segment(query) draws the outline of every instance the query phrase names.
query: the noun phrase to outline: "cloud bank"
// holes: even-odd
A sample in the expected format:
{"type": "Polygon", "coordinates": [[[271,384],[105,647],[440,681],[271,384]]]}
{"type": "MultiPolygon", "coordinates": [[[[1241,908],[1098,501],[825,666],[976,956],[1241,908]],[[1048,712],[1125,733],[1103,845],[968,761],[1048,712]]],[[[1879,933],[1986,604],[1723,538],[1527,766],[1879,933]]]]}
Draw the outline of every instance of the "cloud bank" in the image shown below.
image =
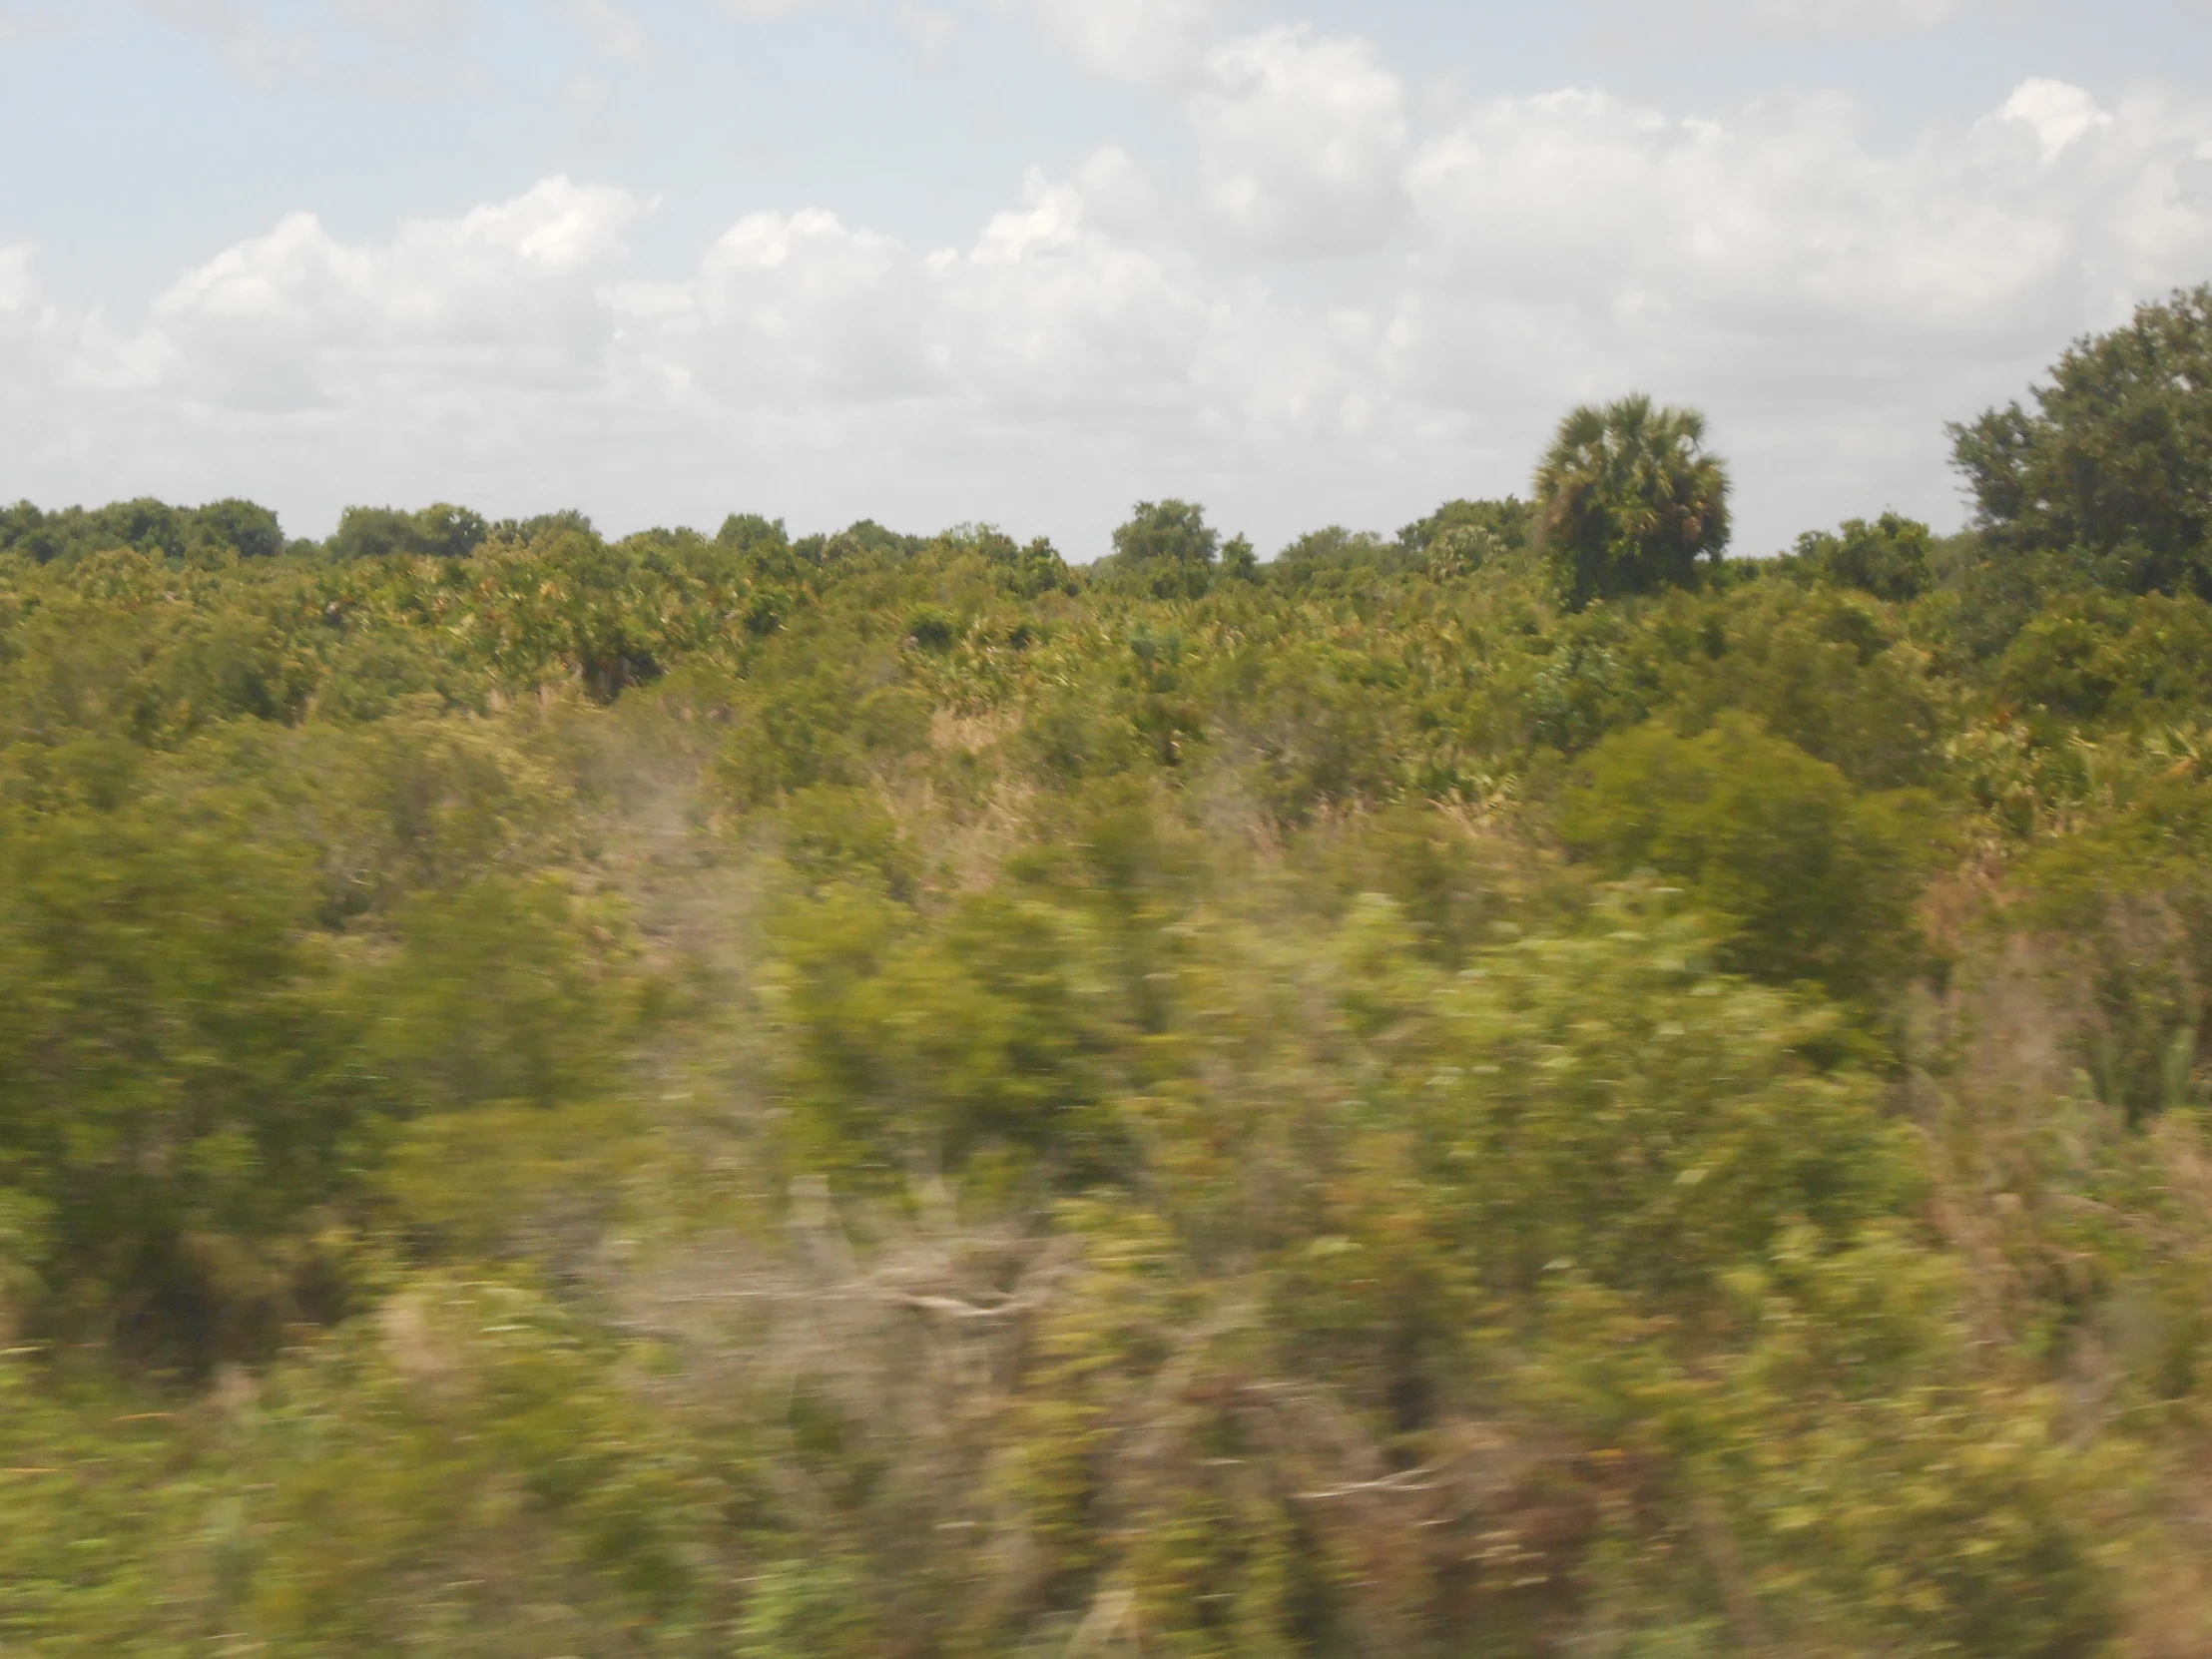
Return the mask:
{"type": "MultiPolygon", "coordinates": [[[[314,532],[347,500],[461,498],[502,513],[575,502],[617,527],[753,508],[815,526],[867,514],[915,527],[990,516],[1088,557],[1136,495],[1195,494],[1269,545],[1329,520],[1389,526],[1449,494],[1515,489],[1560,411],[1635,387],[1706,407],[1741,480],[1741,550],[1764,551],[1813,523],[1892,504],[1954,523],[1940,424],[2018,392],[2067,339],[2176,284],[2212,277],[2212,108],[2148,90],[2106,107],[2058,80],[2027,81],[1981,118],[1883,143],[1848,101],[1808,95],[1686,118],[1589,89],[1477,101],[1422,119],[1401,75],[1367,42],[1285,27],[1220,37],[1222,8],[1190,0],[1096,7],[1038,0],[1042,22],[1096,73],[1146,85],[1182,115],[1185,159],[1148,166],[1113,148],[1027,185],[962,247],[919,248],[821,208],[744,216],[673,279],[634,272],[632,242],[654,201],[560,176],[455,218],[406,221],[384,240],[344,241],[301,212],[180,274],[139,316],[121,320],[48,290],[32,249],[0,247],[0,433],[42,498],[257,493],[314,532]]],[[[1808,17],[1938,13],[1942,7],[1766,6],[1808,17]]],[[[438,6],[388,7],[394,26],[433,27],[438,6]]]]}

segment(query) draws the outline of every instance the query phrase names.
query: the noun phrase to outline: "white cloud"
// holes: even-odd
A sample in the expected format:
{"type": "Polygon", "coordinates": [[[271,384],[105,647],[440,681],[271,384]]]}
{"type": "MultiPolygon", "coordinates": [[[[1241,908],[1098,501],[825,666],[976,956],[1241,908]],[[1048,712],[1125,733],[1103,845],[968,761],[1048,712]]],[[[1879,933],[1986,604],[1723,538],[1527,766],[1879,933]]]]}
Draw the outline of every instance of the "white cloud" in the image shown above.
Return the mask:
{"type": "Polygon", "coordinates": [[[39,286],[35,265],[35,251],[27,246],[0,247],[0,314],[11,318],[28,313],[38,298],[39,286]]]}
{"type": "MultiPolygon", "coordinates": [[[[709,402],[775,398],[821,410],[906,403],[933,407],[937,418],[988,428],[1008,421],[1073,423],[1143,417],[1186,426],[1212,418],[1199,387],[1209,365],[1236,357],[1236,338],[1265,303],[1233,305],[1190,254],[1136,246],[1089,225],[1080,191],[1032,173],[1023,206],[994,215],[971,247],[922,253],[880,234],[851,229],[823,211],[748,216],[711,248],[693,281],[628,289],[621,301],[636,322],[633,350],[662,364],[658,384],[688,383],[709,402]]],[[[1246,393],[1215,373],[1223,397],[1240,400],[1246,393]]]]}
{"type": "Polygon", "coordinates": [[[1183,84],[1196,72],[1207,50],[1227,33],[1231,19],[1242,7],[1238,0],[1032,0],[1048,38],[1070,55],[1086,72],[1106,80],[1145,88],[1183,84]]]}
{"type": "Polygon", "coordinates": [[[631,10],[610,0],[573,0],[569,10],[591,37],[598,50],[607,56],[626,61],[639,61],[647,56],[647,38],[642,24],[631,10]]]}
{"type": "Polygon", "coordinates": [[[1128,418],[1188,415],[1193,367],[1227,316],[1196,261],[1186,254],[1135,245],[1090,226],[1079,190],[1031,175],[1025,208],[995,215],[973,249],[963,255],[939,253],[931,260],[950,311],[949,355],[966,365],[982,398],[1020,417],[1052,413],[1081,420],[1112,410],[1128,418]]]}
{"type": "Polygon", "coordinates": [[[2117,320],[2128,302],[2212,270],[2212,107],[2143,93],[2103,109],[2058,84],[2026,84],[1986,118],[1887,143],[1841,98],[1796,98],[1687,119],[1594,91],[1484,100],[1423,131],[1389,70],[1366,46],[1286,29],[1202,53],[1187,98],[1196,158],[1185,173],[1104,147],[1062,178],[1038,174],[963,247],[926,250],[821,209],[746,215],[675,276],[633,277],[629,243],[650,201],[560,178],[457,218],[404,222],[386,239],[349,242],[302,213],[183,274],[134,324],[119,326],[48,293],[26,250],[0,251],[0,442],[86,495],[265,491],[312,530],[348,499],[468,499],[502,512],[574,500],[618,524],[760,507],[813,524],[866,514],[921,525],[996,514],[1088,554],[1137,494],[1193,493],[1270,542],[1321,521],[1396,522],[1451,492],[1518,488],[1550,422],[1572,401],[1638,387],[1707,406],[1742,481],[1745,545],[1763,551],[1811,522],[1887,505],[1950,517],[1939,424],[2018,391],[2073,333],[2117,320]]]}
{"type": "MultiPolygon", "coordinates": [[[[327,89],[371,90],[381,95],[413,99],[452,82],[427,78],[426,69],[448,66],[478,9],[477,0],[319,0],[309,5],[273,0],[127,0],[128,4],[214,46],[241,77],[259,87],[303,81],[327,89]]],[[[87,5],[75,21],[99,26],[100,9],[87,5]]]]}
{"type": "Polygon", "coordinates": [[[1848,42],[1877,40],[1927,33],[1973,11],[1976,0],[1616,0],[1607,8],[1625,20],[1631,38],[1646,41],[1693,39],[1753,39],[1776,42],[1848,42]]]}
{"type": "Polygon", "coordinates": [[[2051,79],[2032,78],[2018,85],[1997,114],[1999,119],[2021,123],[2032,130],[2040,144],[2043,162],[2048,166],[2077,141],[2096,128],[2110,126],[2113,120],[2084,89],[2051,79]]]}
{"type": "Polygon", "coordinates": [[[2178,162],[2174,171],[2174,196],[2177,205],[2185,209],[2212,210],[2212,150],[2178,162]]]}
{"type": "Polygon", "coordinates": [[[38,361],[42,297],[36,270],[35,250],[21,246],[0,248],[0,417],[20,467],[36,453],[26,441],[34,433],[39,405],[49,403],[55,393],[53,368],[38,361]]]}
{"type": "Polygon", "coordinates": [[[1156,238],[1170,221],[1169,186],[1154,169],[1118,145],[1103,145],[1079,161],[1070,180],[1082,201],[1088,224],[1137,242],[1156,238]]]}
{"type": "Polygon", "coordinates": [[[1410,137],[1404,87],[1366,40],[1323,37],[1303,26],[1279,28],[1224,43],[1205,55],[1202,84],[1188,105],[1201,162],[1202,188],[1211,210],[1250,241],[1277,251],[1339,252],[1371,246],[1384,238],[1403,201],[1398,175],[1410,137]]]}
{"type": "Polygon", "coordinates": [[[2089,203],[2023,202],[2002,150],[1990,156],[1946,133],[1898,153],[1869,148],[1851,107],[1833,99],[1778,103],[1744,111],[1729,119],[1672,119],[1601,93],[1564,93],[1487,103],[1423,145],[1410,170],[1411,194],[1441,253],[1476,279],[1518,295],[1614,315],[1712,316],[1736,329],[1819,324],[1955,332],[2010,319],[2017,301],[2080,250],[2054,209],[2088,213],[2089,203]]]}
{"type": "Polygon", "coordinates": [[[921,48],[925,57],[933,57],[944,49],[956,31],[959,18],[954,13],[934,10],[915,4],[913,0],[898,0],[897,15],[899,23],[921,48]]]}
{"type": "Polygon", "coordinates": [[[251,5],[226,0],[138,0],[143,7],[178,28],[203,37],[214,43],[239,73],[251,82],[265,85],[310,75],[320,68],[320,54],[310,33],[276,28],[251,5]]]}
{"type": "Polygon", "coordinates": [[[0,0],[0,43],[59,30],[62,24],[65,9],[55,0],[0,0]]]}
{"type": "Polygon", "coordinates": [[[761,213],[740,221],[709,250],[692,289],[690,327],[659,344],[675,356],[674,366],[698,372],[710,390],[743,401],[760,398],[856,404],[944,390],[931,338],[931,296],[909,253],[895,240],[867,230],[852,231],[827,211],[811,210],[792,215],[761,213]]]}
{"type": "Polygon", "coordinates": [[[458,34],[467,8],[467,0],[342,0],[342,10],[351,20],[372,30],[413,42],[444,41],[458,34]]]}
{"type": "Polygon", "coordinates": [[[171,388],[184,397],[264,410],[408,404],[421,397],[496,395],[508,387],[588,386],[598,377],[607,332],[598,287],[619,273],[625,254],[624,233],[650,206],[621,191],[552,179],[510,202],[481,207],[456,220],[407,222],[385,245],[342,244],[311,214],[292,214],[268,235],[236,246],[177,279],[151,305],[151,327],[175,349],[171,388]]]}
{"type": "Polygon", "coordinates": [[[1787,38],[1861,39],[1924,31],[1946,23],[1966,11],[1966,0],[1731,0],[1724,7],[1757,33],[1787,38]]]}

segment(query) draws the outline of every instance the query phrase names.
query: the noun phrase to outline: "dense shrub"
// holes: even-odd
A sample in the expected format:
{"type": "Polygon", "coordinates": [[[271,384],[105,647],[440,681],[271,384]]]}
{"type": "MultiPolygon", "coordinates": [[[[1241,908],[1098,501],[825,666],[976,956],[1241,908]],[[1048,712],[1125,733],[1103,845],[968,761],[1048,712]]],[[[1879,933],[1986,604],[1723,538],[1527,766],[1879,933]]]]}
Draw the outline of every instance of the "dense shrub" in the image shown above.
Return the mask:
{"type": "Polygon", "coordinates": [[[2069,355],[2037,415],[1994,417],[1960,440],[1984,522],[1960,540],[1889,515],[1807,537],[1787,560],[1720,562],[1727,478],[1690,416],[1635,401],[1576,415],[1525,504],[1456,500],[1390,539],[1331,528],[1261,565],[1187,502],[1143,504],[1091,572],[987,527],[798,535],[759,516],[609,539],[582,516],[355,510],[328,547],[276,550],[275,521],[242,504],[0,514],[0,1647],[32,1654],[906,1655],[1902,1655],[2131,1659],[2212,1651],[2212,1580],[2192,1528],[2212,1391],[2212,952],[2211,654],[2185,502],[2195,297],[2069,355]]]}
{"type": "Polygon", "coordinates": [[[1618,874],[1646,868],[1683,883],[1720,928],[1728,958],[1749,973],[1780,982],[1809,981],[1847,999],[1874,994],[1907,955],[1917,853],[1907,817],[1889,801],[1856,795],[1841,772],[1762,730],[1744,715],[1728,714],[1699,736],[1684,739],[1658,721],[1608,739],[1588,756],[1567,798],[1561,829],[1572,846],[1618,874]]]}

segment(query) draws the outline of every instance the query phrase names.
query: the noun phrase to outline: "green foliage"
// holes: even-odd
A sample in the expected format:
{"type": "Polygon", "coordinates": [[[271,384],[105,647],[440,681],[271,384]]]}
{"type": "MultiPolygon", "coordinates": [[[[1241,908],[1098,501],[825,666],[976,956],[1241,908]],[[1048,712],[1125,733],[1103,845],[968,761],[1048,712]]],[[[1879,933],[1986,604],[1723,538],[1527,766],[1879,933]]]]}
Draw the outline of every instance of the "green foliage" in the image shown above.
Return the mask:
{"type": "Polygon", "coordinates": [[[2196,598],[2130,597],[2100,593],[2081,596],[2079,602],[2041,614],[2024,626],[1994,666],[1994,689],[2012,707],[2066,725],[2139,727],[2192,719],[2212,701],[2212,608],[2196,598]]]}
{"type": "Polygon", "coordinates": [[[1270,579],[1283,585],[1307,587],[1331,580],[1400,573],[1417,567],[1416,562],[1372,533],[1355,533],[1338,525],[1303,535],[1283,549],[1269,567],[1270,579]]]}
{"type": "Polygon", "coordinates": [[[1886,614],[1850,595],[1830,591],[1799,594],[1783,583],[1764,583],[1711,598],[1678,597],[1646,619],[1629,651],[1637,678],[1647,677],[1655,689],[1647,707],[1672,707],[1685,730],[1695,730],[1729,710],[1744,712],[1817,758],[1837,767],[1859,788],[1894,788],[1927,782],[1934,776],[1946,720],[1945,689],[1933,678],[1928,659],[1886,614]]]}
{"type": "MultiPolygon", "coordinates": [[[[466,556],[485,540],[491,528],[481,516],[468,509],[441,503],[410,513],[387,507],[348,506],[325,546],[328,556],[335,560],[413,556],[459,558],[466,556]]],[[[550,515],[515,528],[524,540],[530,531],[554,525],[570,528],[568,515],[550,515]]]]}
{"type": "Polygon", "coordinates": [[[1932,535],[1927,525],[1887,510],[1872,524],[1864,519],[1848,519],[1837,532],[1813,531],[1800,536],[1795,551],[1796,564],[1813,579],[1855,589],[1892,603],[1909,603],[1928,589],[1933,578],[1932,535]]]}
{"type": "Polygon", "coordinates": [[[1989,562],[2032,569],[2036,579],[2140,593],[2192,594],[2212,600],[2212,287],[2200,287],[2142,306],[2124,327],[2076,342],[2051,369],[2051,384],[2036,389],[2033,414],[2013,403],[1951,428],[1955,462],[1974,495],[1989,562]]]}
{"type": "Polygon", "coordinates": [[[754,514],[731,514],[719,529],[716,538],[718,545],[743,553],[789,552],[790,542],[782,520],[771,521],[754,514]]]}
{"type": "Polygon", "coordinates": [[[774,1004],[791,1036],[790,1094],[797,1121],[815,1155],[853,1160],[860,1179],[894,1180],[906,1172],[957,1172],[978,1159],[1002,1166],[1012,1157],[1084,1183],[1112,1170],[1120,1153],[1118,1129],[1100,1107],[1112,1075],[1115,1028],[1130,1015],[1112,983],[1112,967],[1084,915],[1039,899],[977,895],[962,901],[940,927],[914,936],[892,906],[848,889],[835,889],[788,917],[774,1004]]]}
{"type": "Polygon", "coordinates": [[[2115,1653],[2122,1622],[2108,1571],[2079,1512],[2119,1470],[2077,1466],[2054,1441],[2047,1405],[1992,1394],[1977,1385],[1958,1331],[1943,1315],[1955,1292],[1942,1266],[1881,1228],[1840,1253],[1818,1250],[1810,1233],[1786,1235],[1764,1266],[1741,1270],[1733,1282],[1747,1341],[1713,1370],[1681,1363],[1661,1326],[1629,1317],[1616,1299],[1587,1290],[1573,1296],[1563,1327],[1572,1334],[1530,1381],[1553,1407],[1585,1412],[1592,1428],[1617,1441],[1624,1470],[1665,1481],[1667,1507],[1683,1518],[1672,1538],[1616,1537],[1603,1552],[1614,1575],[1596,1588],[1610,1619],[1646,1630],[1652,1651],[1778,1651],[1835,1655],[1899,1652],[2065,1655],[2115,1653]]]}
{"type": "Polygon", "coordinates": [[[1332,524],[1324,531],[1310,531],[1275,555],[1269,574],[1277,581],[1306,584],[1325,571],[1395,571],[1412,568],[1408,561],[1391,559],[1392,549],[1371,531],[1348,531],[1343,524],[1332,524]]]}
{"type": "Polygon", "coordinates": [[[1937,680],[1929,654],[1904,634],[1895,619],[1856,595],[1781,581],[1761,581],[1716,592],[1676,593],[1637,607],[1633,616],[1607,606],[1557,619],[1497,665],[1511,689],[1498,716],[1518,723],[1529,745],[1576,756],[1607,735],[1663,713],[1685,731],[1701,730],[1725,710],[1741,711],[1842,770],[1860,787],[1894,787],[1927,781],[1935,770],[1957,688],[1937,680]]]}
{"type": "Polygon", "coordinates": [[[16,552],[40,563],[71,563],[92,554],[126,549],[163,558],[208,562],[226,557],[267,559],[284,551],[285,545],[276,514],[247,500],[227,499],[194,509],[173,507],[148,498],[89,510],[78,506],[46,513],[27,501],[0,510],[0,553],[16,552]]]}
{"type": "Polygon", "coordinates": [[[1114,553],[1097,568],[1101,577],[1120,590],[1161,599],[1190,599],[1205,595],[1219,578],[1248,580],[1256,573],[1257,561],[1251,545],[1241,536],[1224,545],[1218,532],[1205,523],[1203,509],[1189,502],[1138,502],[1131,518],[1113,533],[1114,553]]]}
{"type": "Polygon", "coordinates": [[[0,814],[0,1181],[35,1222],[18,1236],[19,1261],[50,1296],[52,1318],[106,1329],[126,1347],[194,1358],[208,1347],[251,1348],[286,1315],[304,1250],[299,1219],[341,1187],[361,1097],[344,1064],[350,1023],[334,1004],[330,960],[298,936],[313,893],[297,853],[240,843],[226,825],[199,826],[170,811],[115,803],[0,814]]]}
{"type": "Polygon", "coordinates": [[[1728,480],[1724,464],[1704,449],[1704,416],[1693,410],[1659,407],[1639,393],[1605,406],[1582,406],[1565,417],[1538,468],[1533,486],[1540,541],[1563,589],[1575,606],[1694,584],[1704,564],[1717,559],[1729,539],[1728,480]]]}
{"type": "MultiPolygon", "coordinates": [[[[588,516],[574,508],[518,519],[500,520],[488,526],[486,538],[525,546],[547,536],[568,533],[590,538],[597,536],[594,525],[588,516]]],[[[656,532],[657,539],[667,539],[668,532],[656,532]]]]}
{"type": "MultiPolygon", "coordinates": [[[[1726,481],[1691,416],[1635,401],[1572,416],[1534,503],[1453,501],[1389,539],[1332,527],[1261,565],[1187,502],[1143,504],[1094,572],[978,524],[918,538],[869,523],[799,537],[759,516],[609,539],[577,512],[487,524],[461,509],[354,511],[330,549],[276,548],[275,521],[241,504],[4,515],[0,652],[0,1646],[27,1654],[996,1655],[1945,1655],[2139,1659],[2212,1650],[2212,1582],[2188,1519],[2212,1431],[2212,801],[2205,600],[2034,540],[2063,492],[1948,542],[1894,514],[1806,537],[1791,559],[1720,564],[1726,481]]],[[[2179,359],[2180,310],[2125,347],[2084,346],[2020,441],[2021,478],[2094,425],[2085,386],[2112,368],[2130,432],[2184,434],[2192,414],[2127,365],[2179,359]]],[[[2147,547],[2195,509],[2165,502],[2114,544],[2147,547]]]]}
{"type": "Polygon", "coordinates": [[[613,1086],[630,1012],[598,957],[600,950],[562,885],[547,879],[526,883],[481,875],[450,894],[422,893],[393,917],[399,955],[379,968],[378,1027],[364,1038],[364,1063],[396,1109],[410,1114],[509,1103],[548,1108],[589,1100],[613,1086]]]}
{"type": "Polygon", "coordinates": [[[645,1653],[700,1651],[720,1622],[710,1565],[729,1542],[716,1510],[722,1484],[689,1444],[622,1382],[618,1358],[544,1299],[522,1288],[432,1279],[396,1291],[377,1314],[308,1362],[277,1372],[237,1430],[229,1493],[234,1555],[214,1613],[227,1629],[273,1653],[462,1651],[515,1656],[542,1651],[645,1653]]]}
{"type": "Polygon", "coordinates": [[[1791,1226],[1809,1226],[1832,1244],[1898,1208],[1911,1183],[1910,1163],[1862,1077],[1822,1074],[1803,1057],[1823,1044],[1828,1015],[1715,975],[1704,937],[1632,887],[1595,911],[1585,932],[1533,938],[1484,952],[1433,1003],[1433,1072],[1410,1104],[1428,1137],[1438,1224],[1457,1231],[1474,1272],[1501,1298],[1545,1297],[1547,1277],[1567,1271],[1605,1290],[1648,1298],[1652,1310],[1679,1310],[1720,1295],[1737,1264],[1763,1260],[1791,1226]]]}
{"type": "Polygon", "coordinates": [[[1780,982],[1811,981],[1846,999],[1869,996],[1909,954],[1909,916],[1916,884],[1910,817],[1880,797],[1859,797],[1841,772],[1732,713],[1698,736],[1684,739],[1658,721],[1608,739],[1589,755],[1566,802],[1561,829],[1572,846],[1618,874],[1646,867],[1683,883],[1723,930],[1729,959],[1748,972],[1780,982]]]}
{"type": "Polygon", "coordinates": [[[2052,836],[2023,858],[2019,874],[2024,909],[2081,984],[2071,1043],[2097,1096],[2135,1122],[2198,1103],[2204,1092],[2197,1065],[2212,1031],[2212,887],[2205,882],[2205,855],[2212,846],[2212,801],[2196,763],[2167,740],[2136,754],[2078,745],[2072,758],[2084,765],[2065,833],[2052,836]]]}
{"type": "Polygon", "coordinates": [[[0,1531],[0,1639],[18,1651],[71,1656],[128,1655],[150,1659],[176,1652],[183,1632],[159,1629],[157,1609],[205,1572],[198,1547],[210,1495],[195,1475],[200,1436],[175,1412],[125,1390],[56,1380],[41,1373],[24,1348],[0,1354],[0,1502],[8,1522],[0,1531]]]}
{"type": "Polygon", "coordinates": [[[1498,558],[1525,551],[1532,539],[1533,517],[1530,507],[1514,496],[1496,500],[1455,500],[1444,504],[1433,513],[1401,528],[1395,537],[1400,553],[1425,565],[1432,574],[1455,574],[1478,569],[1498,558]]]}
{"type": "Polygon", "coordinates": [[[857,1571],[848,1563],[808,1558],[776,1563],[764,1573],[740,1621],[736,1650],[739,1659],[853,1659],[880,1651],[883,1634],[871,1619],[857,1571]]]}

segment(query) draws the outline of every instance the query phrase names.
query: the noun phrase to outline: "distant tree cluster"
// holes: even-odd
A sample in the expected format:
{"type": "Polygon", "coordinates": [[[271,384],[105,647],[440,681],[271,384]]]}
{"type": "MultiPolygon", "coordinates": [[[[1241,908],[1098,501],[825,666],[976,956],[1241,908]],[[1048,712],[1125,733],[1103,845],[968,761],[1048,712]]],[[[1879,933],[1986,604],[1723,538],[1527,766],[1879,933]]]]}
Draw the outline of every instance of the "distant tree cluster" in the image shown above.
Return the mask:
{"type": "Polygon", "coordinates": [[[241,558],[274,558],[286,548],[276,514],[249,501],[230,499],[195,508],[176,508],[148,498],[92,509],[74,507],[46,513],[27,501],[0,510],[0,553],[13,552],[42,564],[78,560],[87,554],[123,548],[179,561],[223,552],[241,558]]]}
{"type": "MultiPolygon", "coordinates": [[[[450,558],[464,558],[484,542],[491,530],[484,517],[470,510],[441,503],[410,513],[386,507],[347,507],[325,548],[329,557],[343,560],[404,555],[450,558]]],[[[532,527],[571,527],[566,521],[572,517],[581,524],[581,515],[553,515],[551,521],[532,521],[532,527]]]]}

